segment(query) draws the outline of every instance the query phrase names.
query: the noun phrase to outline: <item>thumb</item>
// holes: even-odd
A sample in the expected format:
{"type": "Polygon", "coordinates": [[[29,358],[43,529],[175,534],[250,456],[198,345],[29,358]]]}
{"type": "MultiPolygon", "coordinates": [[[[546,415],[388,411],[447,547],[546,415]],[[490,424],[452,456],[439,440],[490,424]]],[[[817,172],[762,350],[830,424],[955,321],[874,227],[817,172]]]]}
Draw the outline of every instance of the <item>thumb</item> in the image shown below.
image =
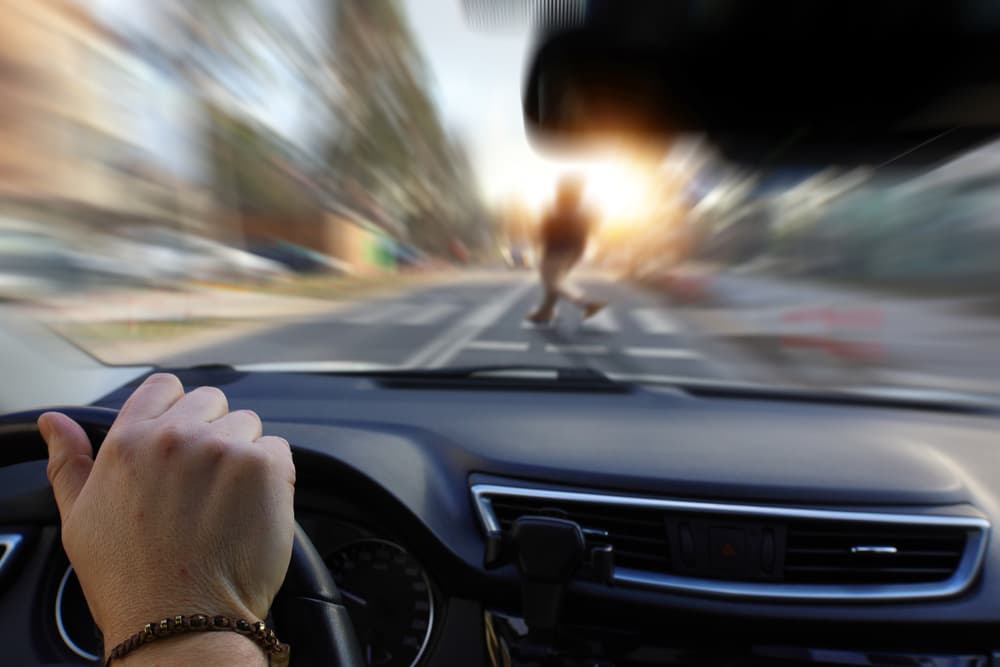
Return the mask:
{"type": "Polygon", "coordinates": [[[81,426],[66,415],[54,412],[48,412],[40,416],[38,422],[39,430],[48,447],[49,457],[47,472],[62,519],[65,521],[93,466],[93,451],[89,439],[81,426]]]}

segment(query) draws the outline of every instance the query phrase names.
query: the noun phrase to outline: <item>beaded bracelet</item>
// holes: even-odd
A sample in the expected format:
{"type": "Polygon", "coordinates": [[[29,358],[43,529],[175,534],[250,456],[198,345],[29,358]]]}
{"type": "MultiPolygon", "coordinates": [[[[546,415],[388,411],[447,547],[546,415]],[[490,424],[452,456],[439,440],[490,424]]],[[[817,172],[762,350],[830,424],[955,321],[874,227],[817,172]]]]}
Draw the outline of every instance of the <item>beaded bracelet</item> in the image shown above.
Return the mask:
{"type": "Polygon", "coordinates": [[[156,640],[191,632],[218,631],[231,631],[246,636],[255,642],[267,655],[272,667],[287,667],[290,656],[290,649],[288,645],[280,642],[273,631],[262,620],[252,623],[244,619],[238,619],[220,615],[210,617],[204,614],[196,614],[188,616],[180,615],[164,618],[156,622],[148,623],[141,630],[113,648],[108,657],[104,667],[109,667],[114,659],[120,659],[140,647],[156,640]]]}

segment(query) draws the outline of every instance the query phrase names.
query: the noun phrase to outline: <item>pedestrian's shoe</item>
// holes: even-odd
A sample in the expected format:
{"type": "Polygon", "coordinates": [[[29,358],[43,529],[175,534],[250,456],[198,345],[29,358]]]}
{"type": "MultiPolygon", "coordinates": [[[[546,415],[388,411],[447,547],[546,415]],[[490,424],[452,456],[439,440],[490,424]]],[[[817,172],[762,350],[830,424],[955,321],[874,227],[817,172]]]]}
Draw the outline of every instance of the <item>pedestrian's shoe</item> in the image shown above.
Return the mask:
{"type": "Polygon", "coordinates": [[[593,301],[584,306],[582,319],[585,320],[590,318],[597,314],[607,306],[607,302],[593,301]]]}
{"type": "Polygon", "coordinates": [[[554,313],[537,310],[528,315],[525,319],[528,322],[537,326],[545,326],[551,324],[554,318],[554,313]]]}

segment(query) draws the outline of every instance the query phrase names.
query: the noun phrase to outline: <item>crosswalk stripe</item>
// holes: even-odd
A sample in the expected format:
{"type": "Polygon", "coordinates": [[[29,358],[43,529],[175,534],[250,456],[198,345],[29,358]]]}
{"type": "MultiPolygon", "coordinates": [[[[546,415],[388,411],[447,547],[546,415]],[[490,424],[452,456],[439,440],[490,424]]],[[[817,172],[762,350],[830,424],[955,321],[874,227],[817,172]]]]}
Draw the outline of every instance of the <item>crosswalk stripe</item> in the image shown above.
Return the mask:
{"type": "Polygon", "coordinates": [[[603,345],[588,345],[584,344],[578,345],[562,345],[550,344],[545,346],[545,351],[551,353],[578,354],[600,355],[607,354],[609,350],[607,346],[603,345]]]}
{"type": "Polygon", "coordinates": [[[631,313],[633,317],[639,325],[646,333],[657,334],[673,333],[678,330],[677,323],[665,312],[659,308],[644,308],[640,309],[636,309],[631,313]]]}
{"type": "Polygon", "coordinates": [[[526,342],[503,341],[485,340],[477,340],[467,343],[464,347],[467,349],[498,351],[525,352],[530,349],[530,343],[526,342]]]}
{"type": "Polygon", "coordinates": [[[607,332],[616,332],[621,329],[611,310],[606,308],[595,316],[581,323],[581,328],[587,330],[607,332]]]}
{"type": "Polygon", "coordinates": [[[428,305],[414,304],[407,313],[398,317],[397,323],[404,325],[428,325],[436,322],[446,317],[456,310],[458,307],[450,303],[433,303],[428,305]]]}
{"type": "Polygon", "coordinates": [[[623,353],[628,356],[651,358],[701,358],[701,354],[693,350],[681,348],[630,347],[623,348],[623,353]]]}
{"type": "Polygon", "coordinates": [[[402,311],[408,310],[410,304],[399,302],[386,304],[374,303],[363,311],[344,318],[346,322],[353,324],[372,324],[384,322],[394,317],[402,311]]]}

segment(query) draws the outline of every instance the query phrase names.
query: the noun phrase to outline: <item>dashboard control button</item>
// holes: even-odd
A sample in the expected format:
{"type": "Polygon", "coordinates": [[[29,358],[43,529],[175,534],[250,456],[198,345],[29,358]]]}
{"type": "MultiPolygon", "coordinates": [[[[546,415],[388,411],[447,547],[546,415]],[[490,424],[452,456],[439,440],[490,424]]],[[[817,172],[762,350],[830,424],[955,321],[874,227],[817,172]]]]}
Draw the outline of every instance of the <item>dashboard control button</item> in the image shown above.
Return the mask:
{"type": "Polygon", "coordinates": [[[729,573],[740,572],[744,570],[747,562],[746,543],[746,534],[743,529],[728,527],[711,527],[710,532],[710,565],[713,570],[729,573]]]}

